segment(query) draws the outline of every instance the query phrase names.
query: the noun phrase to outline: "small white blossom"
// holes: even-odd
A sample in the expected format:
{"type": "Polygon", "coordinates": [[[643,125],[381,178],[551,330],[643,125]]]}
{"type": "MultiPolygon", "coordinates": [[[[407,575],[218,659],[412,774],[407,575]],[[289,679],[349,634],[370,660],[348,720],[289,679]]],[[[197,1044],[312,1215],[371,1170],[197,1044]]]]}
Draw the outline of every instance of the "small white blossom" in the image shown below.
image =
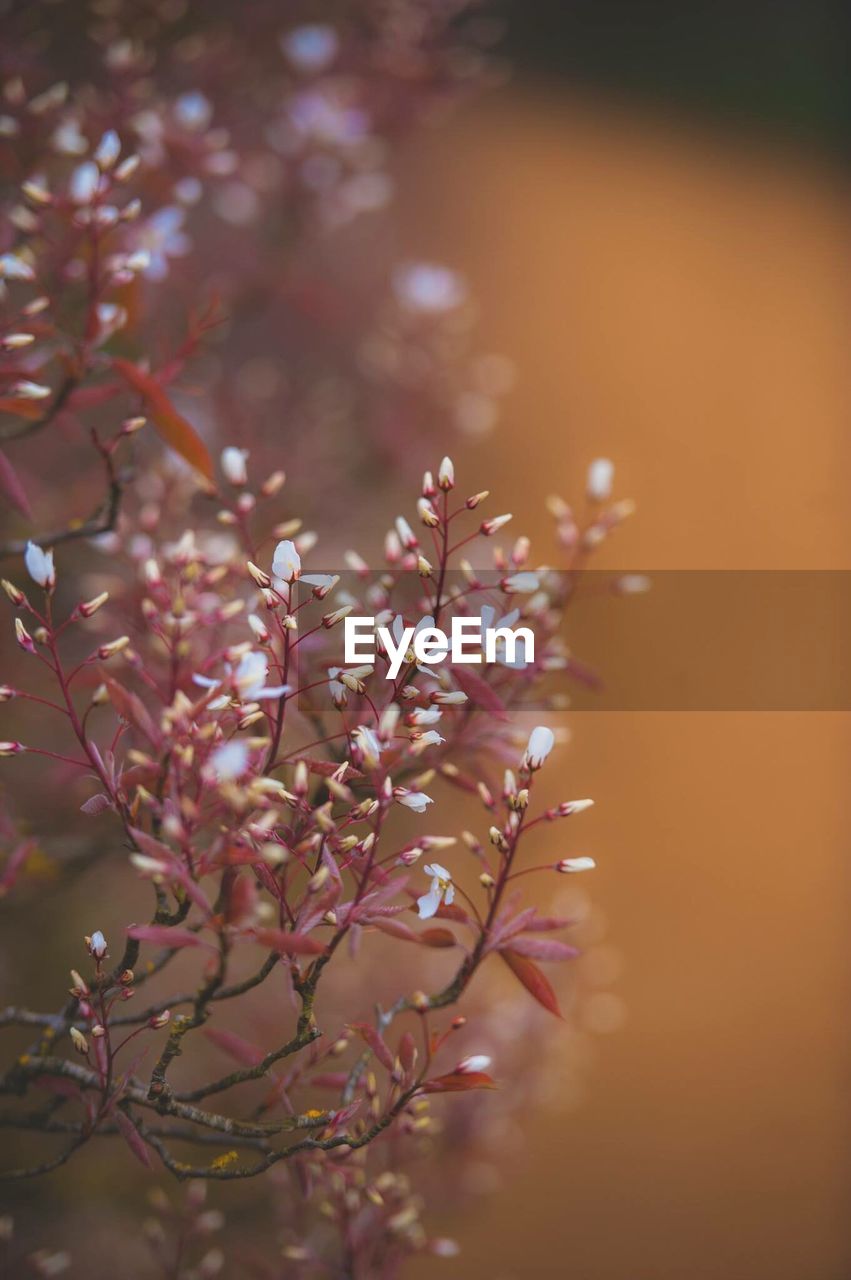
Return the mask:
{"type": "Polygon", "coordinates": [[[455,1071],[462,1074],[475,1073],[479,1073],[487,1071],[491,1065],[492,1061],[490,1055],[480,1054],[471,1055],[461,1060],[455,1067],[455,1071]]]}
{"type": "Polygon", "coordinates": [[[230,446],[222,451],[220,460],[222,471],[226,479],[232,486],[243,486],[247,480],[246,462],[249,451],[230,446]]]}
{"type": "Polygon", "coordinates": [[[55,585],[56,577],[52,550],[45,551],[36,544],[31,541],[26,544],[25,561],[26,567],[32,579],[40,586],[50,591],[55,585]]]}
{"type": "Polygon", "coordinates": [[[441,461],[438,473],[438,483],[440,488],[446,491],[450,490],[454,486],[455,480],[454,465],[450,457],[446,456],[441,461]]]}
{"type": "Polygon", "coordinates": [[[90,954],[97,959],[103,959],[107,954],[107,943],[104,935],[102,931],[96,930],[87,941],[90,954]]]}
{"type": "Polygon", "coordinates": [[[377,767],[380,761],[381,745],[377,736],[373,730],[366,726],[357,726],[353,731],[352,735],[360,751],[367,768],[373,769],[377,767]]]}
{"type": "Polygon", "coordinates": [[[535,770],[541,767],[552,750],[554,743],[554,734],[550,728],[543,726],[536,726],[530,735],[524,758],[524,763],[530,770],[535,770]]]}
{"type": "Polygon", "coordinates": [[[606,458],[598,458],[591,463],[588,469],[586,484],[586,491],[589,498],[593,501],[599,502],[607,500],[611,494],[614,475],[614,465],[612,461],[606,458]]]}
{"type": "Polygon", "coordinates": [[[301,569],[301,559],[294,543],[290,540],[285,540],[278,543],[273,556],[272,569],[275,576],[287,582],[292,582],[299,576],[301,569]]]}
{"type": "Polygon", "coordinates": [[[97,193],[101,176],[97,165],[91,161],[85,161],[73,170],[69,185],[69,194],[71,199],[75,204],[84,205],[90,203],[97,193]]]}
{"type": "Polygon", "coordinates": [[[237,779],[245,773],[249,760],[249,752],[247,744],[240,740],[231,740],[215,749],[210,758],[210,765],[218,781],[229,781],[237,779]]]}
{"type": "Polygon", "coordinates": [[[513,574],[502,581],[503,590],[509,593],[531,593],[537,591],[540,585],[540,579],[536,573],[529,571],[524,571],[513,574]]]}
{"type": "Polygon", "coordinates": [[[454,900],[455,891],[450,872],[438,863],[424,865],[424,873],[432,878],[429,891],[417,899],[417,909],[421,919],[426,919],[434,916],[443,901],[448,905],[454,900]]]}
{"type": "Polygon", "coordinates": [[[561,873],[567,874],[578,873],[594,869],[596,865],[595,860],[589,856],[580,856],[560,860],[556,865],[556,869],[561,873]]]}
{"type": "Polygon", "coordinates": [[[115,130],[109,129],[102,135],[94,154],[94,160],[102,170],[111,169],[119,157],[121,150],[120,140],[115,130]]]}
{"type": "MultiPolygon", "coordinates": [[[[251,650],[243,656],[235,667],[226,663],[228,678],[235,687],[240,700],[246,702],[277,698],[289,691],[289,685],[266,685],[269,668],[267,658],[262,652],[251,650]]],[[[212,689],[220,687],[223,682],[197,673],[193,678],[194,682],[203,687],[212,689]]]]}
{"type": "Polygon", "coordinates": [[[399,803],[417,813],[423,813],[429,804],[433,803],[432,798],[423,792],[416,792],[410,791],[396,797],[399,803]]]}

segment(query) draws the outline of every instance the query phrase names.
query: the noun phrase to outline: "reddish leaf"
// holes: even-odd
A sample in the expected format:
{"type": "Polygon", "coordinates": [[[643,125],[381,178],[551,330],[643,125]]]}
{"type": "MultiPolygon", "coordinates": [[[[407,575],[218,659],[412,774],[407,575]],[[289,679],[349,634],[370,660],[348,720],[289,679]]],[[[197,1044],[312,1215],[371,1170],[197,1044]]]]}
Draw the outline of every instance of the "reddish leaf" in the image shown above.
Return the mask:
{"type": "Polygon", "coordinates": [[[119,357],[113,357],[112,366],[143,399],[147,413],[159,435],[173,449],[210,481],[214,481],[213,465],[206,446],[188,420],[176,410],[170,399],[157,380],[127,360],[119,357]]]}
{"type": "Polygon", "coordinates": [[[231,1032],[224,1030],[212,1028],[206,1028],[204,1034],[215,1045],[244,1066],[253,1067],[263,1060],[265,1054],[260,1048],[231,1032]]]}
{"type": "Polygon", "coordinates": [[[393,918],[376,916],[363,923],[371,927],[377,928],[387,934],[409,942],[420,942],[420,936],[412,929],[401,921],[393,918]]]}
{"type": "Polygon", "coordinates": [[[150,1153],[146,1144],[133,1121],[120,1107],[115,1114],[116,1122],[120,1132],[134,1156],[145,1168],[152,1169],[150,1153]]]}
{"type": "Polygon", "coordinates": [[[555,992],[546,977],[532,960],[511,949],[507,949],[500,952],[507,965],[521,983],[544,1008],[558,1017],[562,1017],[555,992]]]}
{"type": "Polygon", "coordinates": [[[119,716],[144,734],[155,747],[159,741],[159,735],[155,725],[147,709],[136,694],[127,689],[112,677],[107,676],[104,681],[110,699],[119,716]]]}
{"type": "Polygon", "coordinates": [[[252,939],[273,950],[285,955],[319,955],[325,953],[326,947],[322,942],[306,935],[272,928],[258,928],[245,935],[248,939],[252,939]]]}
{"type": "Polygon", "coordinates": [[[97,793],[84,802],[80,807],[82,812],[90,816],[96,816],[112,807],[112,802],[109,796],[103,793],[97,793]]]}
{"type": "Polygon", "coordinates": [[[536,938],[521,936],[512,939],[511,950],[523,956],[546,961],[561,961],[574,958],[580,954],[578,948],[557,940],[536,938]]]}
{"type": "Polygon", "coordinates": [[[11,397],[2,397],[0,401],[0,412],[7,413],[33,421],[40,419],[44,412],[44,402],[35,402],[27,398],[11,397]]]}
{"type": "Polygon", "coordinates": [[[443,901],[435,914],[439,918],[452,920],[464,924],[469,923],[470,917],[464,909],[454,903],[449,904],[443,901]]]}
{"type": "Polygon", "coordinates": [[[212,945],[199,937],[188,929],[163,925],[150,924],[152,925],[134,925],[128,926],[126,932],[129,937],[173,949],[177,949],[189,947],[202,947],[213,950],[212,945]]]}
{"type": "Polygon", "coordinates": [[[0,449],[0,492],[4,493],[13,506],[28,519],[32,519],[32,511],[26,493],[14,467],[4,452],[0,449]]]}
{"type": "Polygon", "coordinates": [[[350,1028],[360,1034],[377,1058],[388,1071],[392,1071],[394,1066],[393,1056],[389,1048],[375,1027],[367,1023],[353,1023],[350,1028]]]}
{"type": "Polygon", "coordinates": [[[419,934],[418,939],[421,944],[434,948],[447,948],[455,946],[457,941],[453,933],[445,928],[434,927],[426,929],[419,934]]]}
{"type": "Polygon", "coordinates": [[[491,1076],[483,1072],[459,1072],[455,1071],[425,1082],[421,1087],[423,1092],[433,1093],[442,1092],[466,1091],[485,1088],[490,1089],[498,1088],[496,1083],[491,1076]]]}
{"type": "Polygon", "coordinates": [[[468,666],[453,665],[452,670],[455,681],[471,702],[501,720],[506,720],[508,715],[504,704],[498,695],[482,676],[470,670],[468,666]]]}
{"type": "Polygon", "coordinates": [[[406,1073],[411,1071],[415,1065],[417,1054],[416,1044],[413,1036],[410,1031],[405,1031],[400,1038],[398,1049],[398,1055],[403,1068],[406,1073]]]}

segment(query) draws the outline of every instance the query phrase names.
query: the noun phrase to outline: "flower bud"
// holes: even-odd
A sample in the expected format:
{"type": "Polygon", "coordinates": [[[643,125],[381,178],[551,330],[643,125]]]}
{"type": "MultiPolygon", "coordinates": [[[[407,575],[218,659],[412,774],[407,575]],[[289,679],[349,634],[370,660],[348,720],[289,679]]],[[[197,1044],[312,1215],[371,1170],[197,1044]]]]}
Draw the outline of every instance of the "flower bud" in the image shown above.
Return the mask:
{"type": "Polygon", "coordinates": [[[154,1029],[160,1029],[168,1024],[171,1018],[170,1010],[166,1009],[157,1014],[153,1015],[149,1020],[148,1026],[154,1029]]]}
{"type": "Polygon", "coordinates": [[[445,455],[440,465],[438,473],[438,484],[441,490],[447,492],[453,488],[455,483],[454,470],[454,466],[451,459],[445,455]]]}
{"type": "Polygon", "coordinates": [[[555,865],[555,869],[562,874],[571,874],[578,873],[594,869],[596,865],[595,860],[588,856],[577,857],[562,859],[555,865]]]}
{"type": "Polygon", "coordinates": [[[80,604],[77,609],[77,613],[85,618],[89,618],[103,606],[108,601],[109,597],[108,592],[104,591],[89,601],[80,604]]]}
{"type": "Polygon", "coordinates": [[[84,1034],[78,1029],[72,1026],[69,1030],[71,1040],[76,1051],[82,1055],[88,1054],[88,1043],[84,1034]]]}
{"type": "Polygon", "coordinates": [[[90,937],[85,937],[85,942],[92,957],[99,960],[104,958],[108,953],[107,943],[104,935],[101,930],[96,930],[90,937]]]}

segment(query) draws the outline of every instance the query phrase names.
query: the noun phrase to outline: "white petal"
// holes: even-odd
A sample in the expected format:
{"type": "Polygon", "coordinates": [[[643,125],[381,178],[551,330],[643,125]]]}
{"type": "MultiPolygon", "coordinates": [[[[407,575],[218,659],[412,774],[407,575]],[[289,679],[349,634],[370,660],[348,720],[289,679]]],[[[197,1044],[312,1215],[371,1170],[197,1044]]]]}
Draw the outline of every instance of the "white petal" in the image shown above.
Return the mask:
{"type": "Polygon", "coordinates": [[[417,903],[418,912],[421,919],[425,919],[434,916],[439,908],[441,900],[441,894],[439,885],[434,884],[428,893],[418,898],[417,903]]]}

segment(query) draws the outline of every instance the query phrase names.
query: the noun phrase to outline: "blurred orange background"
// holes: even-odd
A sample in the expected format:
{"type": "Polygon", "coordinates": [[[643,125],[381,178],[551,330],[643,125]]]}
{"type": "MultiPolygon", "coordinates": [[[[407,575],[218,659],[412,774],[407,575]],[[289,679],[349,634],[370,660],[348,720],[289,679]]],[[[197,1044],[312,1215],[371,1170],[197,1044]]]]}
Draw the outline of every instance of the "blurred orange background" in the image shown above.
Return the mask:
{"type": "MultiPolygon", "coordinates": [[[[533,559],[550,555],[546,492],[576,495],[589,459],[606,454],[618,463],[617,494],[635,497],[639,513],[604,554],[616,568],[848,568],[851,562],[846,490],[851,461],[847,373],[848,190],[840,170],[792,148],[726,135],[583,95],[512,89],[492,96],[409,153],[400,170],[402,238],[413,254],[452,262],[467,274],[481,308],[481,344],[511,355],[520,373],[499,432],[455,449],[457,467],[469,485],[489,487],[534,537],[533,559]]],[[[849,986],[846,935],[849,716],[839,713],[591,713],[567,717],[574,735],[553,795],[594,795],[581,835],[600,865],[590,889],[624,965],[616,989],[627,1015],[615,1034],[596,1038],[582,1107],[529,1114],[526,1148],[504,1173],[501,1190],[435,1225],[462,1241],[462,1257],[439,1267],[448,1280],[502,1280],[571,1275],[584,1280],[841,1280],[851,1274],[851,1240],[847,1226],[849,986]]],[[[432,1276],[434,1262],[413,1269],[432,1276]]]]}

